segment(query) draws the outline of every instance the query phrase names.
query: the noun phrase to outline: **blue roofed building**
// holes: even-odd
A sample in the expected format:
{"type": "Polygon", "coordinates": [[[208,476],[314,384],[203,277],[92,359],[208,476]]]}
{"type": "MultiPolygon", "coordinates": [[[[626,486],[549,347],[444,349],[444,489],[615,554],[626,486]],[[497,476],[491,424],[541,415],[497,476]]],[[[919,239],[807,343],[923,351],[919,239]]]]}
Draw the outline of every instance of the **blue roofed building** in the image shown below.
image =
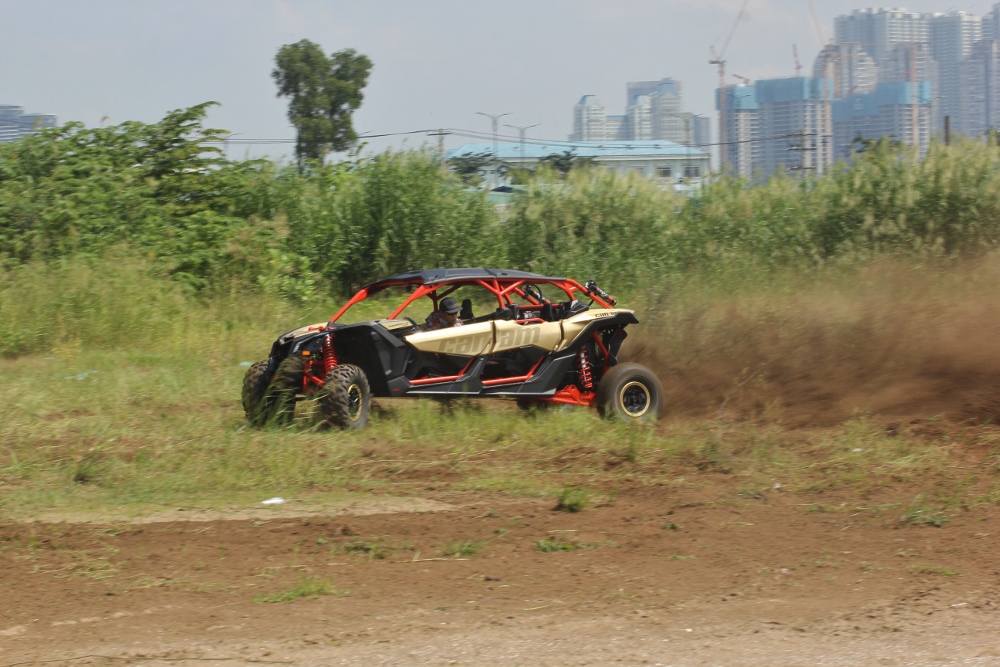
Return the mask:
{"type": "MultiPolygon", "coordinates": [[[[578,157],[590,158],[598,165],[621,174],[631,173],[657,180],[662,184],[681,192],[698,188],[711,169],[709,152],[667,141],[556,142],[529,141],[524,143],[514,142],[498,142],[496,158],[510,166],[533,168],[544,158],[569,152],[578,157]]],[[[446,157],[493,154],[493,143],[468,143],[447,152],[446,157]]]]}

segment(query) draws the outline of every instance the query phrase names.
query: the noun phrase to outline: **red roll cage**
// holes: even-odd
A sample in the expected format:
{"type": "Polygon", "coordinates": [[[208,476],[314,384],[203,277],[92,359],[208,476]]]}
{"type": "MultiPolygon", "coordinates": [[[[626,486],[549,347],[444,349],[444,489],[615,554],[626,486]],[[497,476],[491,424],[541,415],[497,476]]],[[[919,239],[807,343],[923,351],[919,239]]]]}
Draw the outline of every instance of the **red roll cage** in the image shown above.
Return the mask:
{"type": "Polygon", "coordinates": [[[521,289],[524,285],[552,285],[566,294],[568,299],[575,299],[574,294],[579,293],[605,308],[613,308],[611,303],[574,280],[566,278],[541,278],[535,279],[494,277],[488,278],[463,277],[443,280],[427,283],[418,277],[410,279],[388,280],[361,288],[330,320],[331,325],[335,322],[352,306],[387,288],[397,286],[409,286],[415,288],[407,297],[402,304],[389,315],[387,319],[395,319],[414,301],[428,295],[433,302],[435,311],[438,306],[438,302],[460,288],[467,286],[479,286],[496,296],[500,309],[511,304],[510,294],[516,294],[530,303],[521,306],[521,310],[530,310],[541,309],[544,304],[530,294],[521,289]]]}

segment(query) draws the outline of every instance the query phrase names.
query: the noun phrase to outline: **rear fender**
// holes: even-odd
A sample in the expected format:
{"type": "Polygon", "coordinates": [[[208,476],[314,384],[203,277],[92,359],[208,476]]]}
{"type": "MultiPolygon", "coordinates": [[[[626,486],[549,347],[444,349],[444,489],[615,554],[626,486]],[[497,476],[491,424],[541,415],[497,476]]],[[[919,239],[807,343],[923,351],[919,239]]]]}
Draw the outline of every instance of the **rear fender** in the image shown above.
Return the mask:
{"type": "Polygon", "coordinates": [[[564,339],[558,350],[576,350],[583,344],[592,340],[594,333],[599,330],[622,328],[630,324],[637,324],[638,320],[635,316],[634,311],[621,309],[604,309],[606,310],[588,311],[563,322],[564,339]]]}

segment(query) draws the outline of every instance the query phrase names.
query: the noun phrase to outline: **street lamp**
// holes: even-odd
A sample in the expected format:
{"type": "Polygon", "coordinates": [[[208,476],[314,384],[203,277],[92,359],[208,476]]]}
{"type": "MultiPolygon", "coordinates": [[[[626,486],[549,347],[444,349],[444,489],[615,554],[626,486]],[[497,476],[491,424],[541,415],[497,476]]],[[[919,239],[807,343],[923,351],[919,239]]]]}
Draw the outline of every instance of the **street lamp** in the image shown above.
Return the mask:
{"type": "Polygon", "coordinates": [[[490,114],[482,112],[476,112],[477,115],[481,115],[491,119],[492,125],[493,147],[493,156],[494,160],[493,173],[493,182],[494,188],[497,184],[496,162],[498,159],[498,123],[499,119],[507,115],[512,115],[513,112],[508,112],[500,114],[490,114]]]}
{"type": "Polygon", "coordinates": [[[520,153],[522,166],[525,161],[525,139],[527,130],[538,126],[541,124],[536,124],[528,126],[517,126],[506,124],[503,126],[518,130],[520,138],[520,153]]]}

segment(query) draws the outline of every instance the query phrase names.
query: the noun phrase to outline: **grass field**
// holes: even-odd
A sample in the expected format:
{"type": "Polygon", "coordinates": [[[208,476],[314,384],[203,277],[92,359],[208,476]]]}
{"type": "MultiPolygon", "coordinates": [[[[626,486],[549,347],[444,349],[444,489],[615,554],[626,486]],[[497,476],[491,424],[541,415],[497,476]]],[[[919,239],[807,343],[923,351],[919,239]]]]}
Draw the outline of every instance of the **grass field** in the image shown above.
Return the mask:
{"type": "MultiPolygon", "coordinates": [[[[27,333],[28,354],[0,361],[0,506],[10,519],[59,508],[127,507],[139,513],[163,505],[207,506],[253,502],[274,495],[303,497],[347,491],[405,494],[431,487],[558,497],[570,488],[583,490],[583,505],[613,502],[618,493],[647,486],[720,485],[720,502],[737,502],[778,486],[824,508],[823,493],[839,489],[871,501],[872,514],[917,521],[1000,500],[999,443],[989,414],[995,395],[986,393],[998,352],[987,329],[996,316],[996,262],[954,268],[892,265],[800,281],[778,275],[735,292],[689,286],[666,300],[646,294],[633,299],[644,323],[634,328],[624,354],[654,366],[667,387],[669,417],[654,429],[604,422],[588,410],[552,410],[523,414],[508,402],[382,401],[370,427],[359,433],[320,430],[303,402],[291,427],[259,430],[246,427],[238,399],[245,364],[263,357],[275,335],[299,324],[325,320],[334,304],[295,307],[264,297],[237,293],[196,301],[126,264],[97,271],[83,263],[25,273],[3,287],[5,325],[27,333]],[[970,385],[930,399],[938,381],[964,375],[970,385]],[[971,390],[981,403],[966,410],[971,390]]],[[[357,317],[380,315],[386,304],[373,303],[357,317]]]]}

